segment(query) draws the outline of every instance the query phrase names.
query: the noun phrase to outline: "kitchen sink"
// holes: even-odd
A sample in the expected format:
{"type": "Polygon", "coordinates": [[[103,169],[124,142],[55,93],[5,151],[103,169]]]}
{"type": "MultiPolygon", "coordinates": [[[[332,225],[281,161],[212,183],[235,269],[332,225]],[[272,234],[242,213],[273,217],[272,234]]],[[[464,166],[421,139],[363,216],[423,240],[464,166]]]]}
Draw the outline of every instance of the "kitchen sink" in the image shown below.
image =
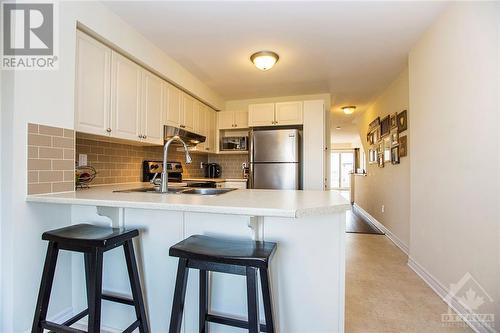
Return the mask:
{"type": "MultiPolygon", "coordinates": [[[[172,188],[168,188],[168,193],[177,194],[181,194],[204,195],[218,195],[226,193],[237,189],[233,188],[197,188],[175,187],[172,188]]],[[[138,192],[149,193],[154,193],[163,194],[159,191],[159,187],[145,187],[143,188],[139,188],[113,191],[113,192],[124,193],[138,192]]]]}

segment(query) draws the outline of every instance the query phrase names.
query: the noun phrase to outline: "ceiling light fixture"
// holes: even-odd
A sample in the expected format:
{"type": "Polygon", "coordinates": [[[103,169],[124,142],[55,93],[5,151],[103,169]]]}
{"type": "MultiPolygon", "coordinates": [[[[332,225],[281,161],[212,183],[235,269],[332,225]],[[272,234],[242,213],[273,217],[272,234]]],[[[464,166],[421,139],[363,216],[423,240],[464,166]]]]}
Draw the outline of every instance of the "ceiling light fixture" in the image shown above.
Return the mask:
{"type": "Polygon", "coordinates": [[[344,114],[349,115],[353,113],[355,111],[356,107],[357,106],[346,106],[342,107],[342,109],[344,113],[344,114]]]}
{"type": "Polygon", "coordinates": [[[266,71],[272,68],[279,59],[279,55],[274,52],[270,51],[260,51],[251,55],[250,59],[254,64],[257,68],[263,71],[266,71]]]}
{"type": "Polygon", "coordinates": [[[342,127],[338,126],[337,125],[336,130],[341,130],[341,128],[342,127]]]}

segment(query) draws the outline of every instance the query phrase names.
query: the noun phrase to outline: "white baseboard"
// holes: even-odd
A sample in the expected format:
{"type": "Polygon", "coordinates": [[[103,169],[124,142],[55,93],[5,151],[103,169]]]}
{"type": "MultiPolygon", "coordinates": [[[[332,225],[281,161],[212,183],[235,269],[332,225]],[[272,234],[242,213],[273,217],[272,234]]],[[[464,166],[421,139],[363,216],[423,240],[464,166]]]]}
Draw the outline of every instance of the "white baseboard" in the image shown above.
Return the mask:
{"type": "Polygon", "coordinates": [[[355,202],[353,205],[353,209],[358,213],[362,215],[367,221],[371,223],[380,230],[385,233],[388,238],[399,248],[407,255],[409,254],[409,250],[407,245],[403,242],[393,233],[381,223],[372,216],[362,208],[358,205],[355,202]]]}
{"type": "MultiPolygon", "coordinates": [[[[50,321],[57,323],[62,323],[71,318],[78,313],[74,311],[72,307],[69,307],[57,314],[48,319],[50,321]]],[[[123,331],[122,329],[114,328],[107,326],[101,325],[101,332],[104,333],[120,333],[123,331]]],[[[83,319],[81,322],[75,323],[72,327],[86,331],[88,327],[87,324],[86,319],[83,319]]]]}
{"type": "Polygon", "coordinates": [[[476,321],[472,322],[467,320],[468,319],[460,314],[475,315],[462,306],[462,305],[454,296],[450,297],[446,288],[424,268],[416,262],[413,258],[409,257],[408,261],[408,265],[423,281],[427,283],[432,290],[455,312],[464,320],[468,326],[472,328],[475,332],[480,333],[496,333],[496,330],[485,323],[478,322],[476,321]]]}

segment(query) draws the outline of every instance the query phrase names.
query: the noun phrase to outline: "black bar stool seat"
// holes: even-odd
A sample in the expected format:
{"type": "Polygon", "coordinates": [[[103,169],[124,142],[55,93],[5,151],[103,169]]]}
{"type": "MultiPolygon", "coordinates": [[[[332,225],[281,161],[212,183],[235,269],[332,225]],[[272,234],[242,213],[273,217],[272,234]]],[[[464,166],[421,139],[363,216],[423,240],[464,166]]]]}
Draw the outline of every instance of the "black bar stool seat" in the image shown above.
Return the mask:
{"type": "Polygon", "coordinates": [[[266,332],[274,333],[274,326],[268,268],[272,257],[276,250],[277,244],[272,242],[237,240],[232,240],[199,235],[194,235],[170,247],[169,256],[179,257],[179,261],[169,333],[179,333],[181,328],[188,273],[190,267],[200,271],[199,310],[199,333],[206,333],[208,329],[207,324],[210,322],[248,329],[250,333],[266,332]],[[208,271],[219,272],[246,276],[247,288],[248,321],[225,317],[209,313],[208,284],[208,271]],[[260,324],[259,312],[257,270],[260,277],[265,315],[265,324],[260,324]]]}
{"type": "Polygon", "coordinates": [[[100,333],[101,311],[101,301],[105,300],[134,306],[137,318],[124,332],[129,333],[138,328],[141,333],[149,333],[149,328],[146,316],[145,309],[132,239],[140,234],[137,229],[112,228],[86,224],[78,224],[67,227],[49,231],[42,233],[42,239],[49,241],[32,328],[32,332],[41,333],[45,329],[57,332],[85,332],[69,326],[88,315],[88,333],[100,333]],[[46,318],[55,271],[59,249],[82,252],[84,255],[88,308],[61,324],[47,321],[46,318]],[[114,295],[102,293],[103,253],[119,246],[123,246],[132,293],[132,299],[114,295]]]}

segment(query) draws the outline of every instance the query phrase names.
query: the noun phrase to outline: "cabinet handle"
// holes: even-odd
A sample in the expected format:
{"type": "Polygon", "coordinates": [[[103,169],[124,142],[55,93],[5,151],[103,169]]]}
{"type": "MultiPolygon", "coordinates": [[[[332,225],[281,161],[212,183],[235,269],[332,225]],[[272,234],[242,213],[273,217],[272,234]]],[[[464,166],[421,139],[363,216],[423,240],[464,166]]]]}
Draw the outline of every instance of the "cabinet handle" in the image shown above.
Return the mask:
{"type": "Polygon", "coordinates": [[[210,148],[208,147],[204,148],[208,151],[210,148]]]}
{"type": "Polygon", "coordinates": [[[185,128],[187,126],[183,125],[180,125],[181,128],[185,128]]]}
{"type": "Polygon", "coordinates": [[[146,139],[148,137],[145,135],[143,135],[143,139],[146,139]]]}
{"type": "Polygon", "coordinates": [[[142,138],[142,135],[140,134],[137,136],[140,138],[142,138]]]}
{"type": "Polygon", "coordinates": [[[106,131],[106,132],[110,133],[112,131],[111,128],[107,128],[106,131]]]}
{"type": "Polygon", "coordinates": [[[237,124],[234,124],[234,127],[237,127],[237,124]]]}

